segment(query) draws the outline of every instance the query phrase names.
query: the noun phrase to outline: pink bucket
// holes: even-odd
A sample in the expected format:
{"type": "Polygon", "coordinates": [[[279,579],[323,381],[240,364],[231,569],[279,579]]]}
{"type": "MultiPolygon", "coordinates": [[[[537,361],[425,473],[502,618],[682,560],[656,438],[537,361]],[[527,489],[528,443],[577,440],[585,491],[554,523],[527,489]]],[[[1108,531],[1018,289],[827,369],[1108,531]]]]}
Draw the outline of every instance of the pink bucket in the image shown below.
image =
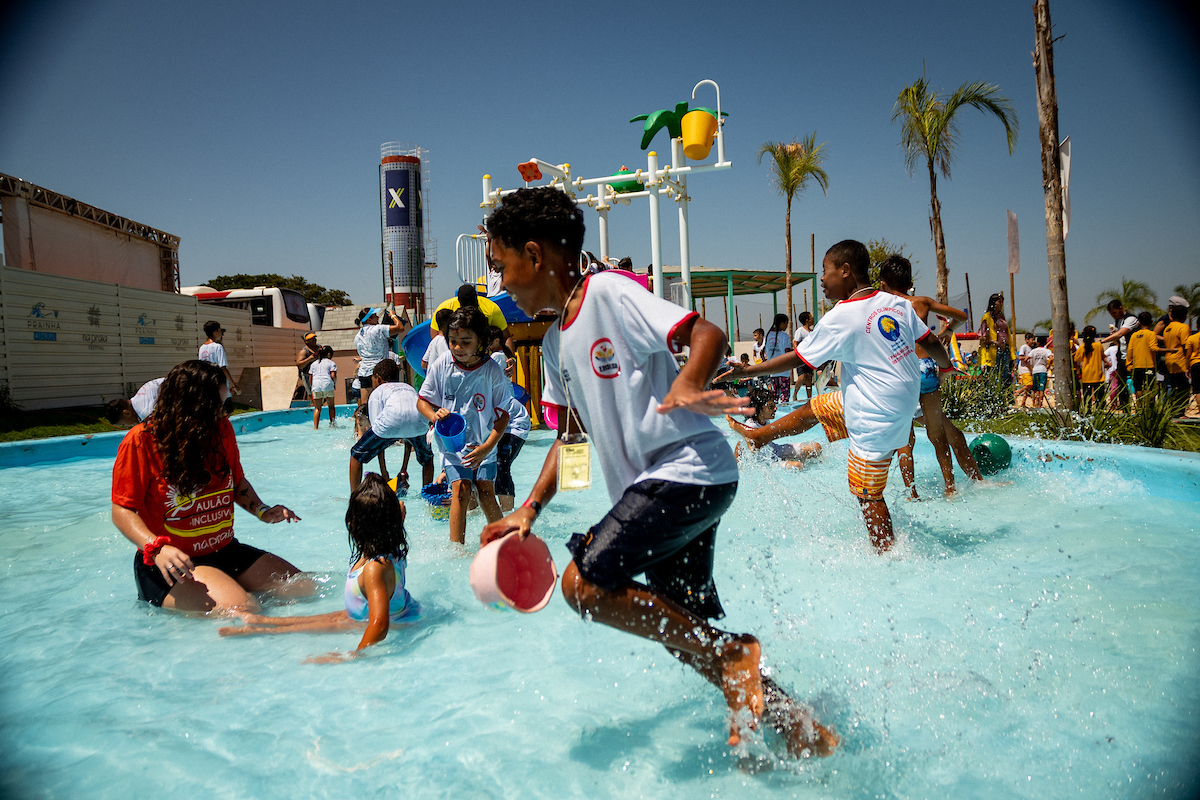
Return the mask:
{"type": "Polygon", "coordinates": [[[550,601],[557,579],[558,573],[545,542],[532,533],[522,541],[518,533],[513,532],[484,546],[476,555],[470,567],[469,579],[472,590],[479,601],[494,608],[515,610],[528,613],[540,610],[550,601]]]}

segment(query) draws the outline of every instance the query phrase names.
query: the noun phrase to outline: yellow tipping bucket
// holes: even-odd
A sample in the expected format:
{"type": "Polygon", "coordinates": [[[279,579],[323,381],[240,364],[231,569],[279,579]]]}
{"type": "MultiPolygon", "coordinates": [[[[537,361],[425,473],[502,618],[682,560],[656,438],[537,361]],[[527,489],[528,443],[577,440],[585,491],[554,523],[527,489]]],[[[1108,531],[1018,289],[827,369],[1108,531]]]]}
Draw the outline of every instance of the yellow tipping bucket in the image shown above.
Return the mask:
{"type": "Polygon", "coordinates": [[[708,158],[718,127],[716,116],[712,112],[702,109],[695,109],[684,115],[681,123],[684,155],[689,159],[699,161],[708,158]]]}

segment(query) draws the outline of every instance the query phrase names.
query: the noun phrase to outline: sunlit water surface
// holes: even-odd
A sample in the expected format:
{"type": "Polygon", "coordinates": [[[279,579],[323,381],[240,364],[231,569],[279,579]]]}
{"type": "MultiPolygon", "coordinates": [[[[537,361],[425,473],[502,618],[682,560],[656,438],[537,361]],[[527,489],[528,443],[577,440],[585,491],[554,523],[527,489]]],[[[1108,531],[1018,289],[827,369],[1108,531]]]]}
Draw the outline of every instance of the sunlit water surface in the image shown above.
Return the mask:
{"type": "MultiPolygon", "coordinates": [[[[1199,460],[1146,458],[1130,449],[1018,445],[1006,486],[965,488],[957,503],[940,499],[940,476],[927,442],[916,450],[922,503],[906,503],[895,467],[887,493],[900,540],[889,557],[874,555],[845,482],[846,444],[827,445],[825,457],[797,474],[755,461],[744,465],[738,498],[721,525],[715,575],[728,616],[721,625],[760,637],[771,673],[843,735],[844,746],[832,759],[791,761],[770,734],[734,751],[725,744],[726,709],[718,693],[654,645],[577,618],[560,597],[534,616],[493,611],[478,604],[468,587],[469,554],[448,543],[447,524],[433,521],[419,499],[409,499],[409,589],[425,608],[422,618],[350,664],[305,665],[306,656],[356,646],[356,634],[219,638],[221,621],[172,615],[137,602],[130,564],[134,550],[109,523],[110,457],[5,469],[0,497],[0,742],[4,753],[0,795],[57,798],[202,797],[612,797],[1061,797],[1188,796],[1195,788],[1200,678],[1199,460]]],[[[317,599],[266,605],[275,614],[310,614],[340,609],[348,551],[344,526],[350,429],[312,431],[308,424],[289,424],[239,435],[245,472],[266,500],[288,504],[304,518],[300,524],[268,526],[239,511],[238,537],[320,574],[325,587],[317,599]]],[[[562,570],[568,537],[598,520],[609,506],[597,472],[591,491],[559,495],[537,523],[562,570]]],[[[519,500],[529,488],[552,439],[537,431],[516,464],[519,500]]],[[[467,540],[477,537],[483,517],[472,516],[467,540]]]]}

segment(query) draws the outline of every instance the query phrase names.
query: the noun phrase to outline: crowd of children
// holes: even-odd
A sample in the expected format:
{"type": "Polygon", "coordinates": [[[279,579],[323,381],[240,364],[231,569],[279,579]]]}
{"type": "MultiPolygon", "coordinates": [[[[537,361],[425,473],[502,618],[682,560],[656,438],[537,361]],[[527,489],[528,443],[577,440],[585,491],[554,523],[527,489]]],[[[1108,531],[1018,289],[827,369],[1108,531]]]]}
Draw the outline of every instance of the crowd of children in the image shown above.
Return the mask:
{"type": "MultiPolygon", "coordinates": [[[[517,507],[511,467],[530,431],[530,414],[514,396],[511,333],[493,325],[471,298],[437,312],[437,329],[421,363],[427,373],[419,391],[404,382],[380,344],[409,324],[378,308],[368,311],[361,334],[363,403],[350,456],[350,499],[346,517],[351,553],[344,610],[310,617],[263,617],[250,602],[234,606],[244,624],[220,629],[223,636],[364,629],[358,651],[384,640],[391,625],[412,620],[419,607],[406,588],[407,543],[403,502],[409,457],[415,451],[426,490],[440,477],[448,484],[450,540],[465,544],[468,512],[476,501],[487,519],[479,538],[482,545],[512,534],[529,537],[541,511],[565,485],[560,461],[581,451],[585,470],[593,448],[613,507],[599,522],[571,537],[561,584],[564,599],[582,617],[657,643],[720,690],[730,710],[730,744],[763,722],[779,733],[793,756],[830,754],[840,740],[762,668],[763,648],[757,637],[712,626],[724,613],[713,575],[718,525],[738,492],[738,460],[756,451],[793,470],[821,454],[820,444],[778,445],[775,440],[821,425],[829,442],[849,438],[848,479],[874,549],[882,554],[895,544],[891,515],[883,495],[894,454],[913,498],[913,418],[922,415],[949,493],[955,493],[953,458],[972,480],[982,478],[961,431],[942,413],[939,378],[953,367],[943,340],[966,315],[929,298],[911,295],[911,265],[900,256],[889,258],[881,268],[882,290],[871,285],[867,247],[852,239],[836,243],[823,257],[821,287],[836,304],[818,323],[809,314],[792,339],[782,314],[767,332],[755,330],[755,358],[726,362],[726,335],[696,314],[651,294],[620,273],[582,270],[583,215],[563,192],[548,187],[519,190],[505,198],[487,221],[488,261],[512,299],[528,315],[551,309],[558,317],[543,339],[544,402],[558,420],[558,434],[526,499],[517,507]],[[793,368],[806,380],[808,402],[776,421],[793,368]],[[840,391],[812,393],[812,374],[832,360],[841,363],[840,391]],[[743,397],[711,388],[714,378],[772,376],[743,397]],[[383,452],[398,443],[405,447],[404,467],[390,485],[383,452]],[[733,450],[710,418],[723,415],[745,443],[733,450]],[[434,432],[451,422],[462,422],[461,446],[434,432]],[[926,323],[931,312],[945,321],[937,336],[926,323]],[[380,472],[364,475],[364,465],[377,458],[380,472]],[[675,357],[686,347],[690,352],[682,367],[675,357]]],[[[143,454],[123,445],[114,480],[114,520],[141,551],[136,567],[162,584],[160,602],[179,607],[170,588],[196,568],[226,571],[229,560],[192,561],[173,539],[137,522],[142,486],[123,476],[154,456],[147,437],[160,426],[141,396],[111,412],[133,421],[149,417],[130,442],[146,440],[143,454]]],[[[1155,351],[1168,353],[1171,376],[1191,371],[1194,389],[1200,382],[1200,342],[1173,307],[1161,337],[1144,318],[1128,334],[1125,354],[1137,391],[1147,391],[1155,351]]],[[[206,408],[216,408],[230,390],[218,328],[208,332],[207,354],[215,363],[166,377],[166,406],[177,409],[185,397],[204,395],[206,408]]],[[[288,509],[261,503],[237,468],[232,430],[213,416],[226,450],[224,472],[191,464],[183,474],[214,480],[265,522],[295,519],[288,509]]],[[[1073,355],[1086,398],[1097,403],[1106,375],[1119,367],[1090,325],[1073,355]]],[[[1053,358],[1045,340],[1028,338],[1016,356],[1022,398],[1040,407],[1053,358]]],[[[297,572],[283,560],[241,545],[240,586],[247,591],[297,572]],[[253,559],[270,556],[275,572],[258,574],[253,559]]],[[[320,349],[309,364],[316,428],[325,402],[333,425],[332,388],[337,372],[328,347],[320,349]]],[[[992,319],[994,337],[1008,336],[1001,314],[992,319]]],[[[222,518],[232,542],[232,510],[222,518]]],[[[313,661],[341,660],[336,652],[313,661]]]]}

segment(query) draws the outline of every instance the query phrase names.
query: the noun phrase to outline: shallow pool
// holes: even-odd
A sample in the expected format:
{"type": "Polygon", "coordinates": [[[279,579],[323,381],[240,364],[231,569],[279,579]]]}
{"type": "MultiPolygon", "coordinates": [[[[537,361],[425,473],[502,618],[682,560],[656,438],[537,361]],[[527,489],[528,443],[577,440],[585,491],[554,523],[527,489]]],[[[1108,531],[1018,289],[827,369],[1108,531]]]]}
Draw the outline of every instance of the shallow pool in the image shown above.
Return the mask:
{"type": "MultiPolygon", "coordinates": [[[[131,573],[132,548],[108,522],[110,457],[4,469],[0,513],[0,707],[1,795],[62,798],[243,797],[1037,797],[1189,796],[1195,790],[1200,704],[1200,460],[1130,449],[1020,443],[1004,487],[966,487],[957,503],[938,499],[939,472],[927,442],[916,450],[922,503],[905,503],[895,467],[888,492],[900,543],[887,558],[874,555],[845,482],[846,443],[827,446],[825,457],[798,474],[750,462],[718,540],[717,581],[729,615],[722,626],[758,635],[772,674],[843,734],[842,752],[826,760],[784,761],[770,737],[733,752],[724,742],[726,709],[718,693],[653,645],[578,619],[557,594],[547,610],[528,616],[492,611],[476,603],[466,582],[470,558],[449,544],[446,523],[432,521],[418,499],[409,503],[409,589],[426,610],[418,625],[396,629],[364,658],[342,665],[302,665],[308,655],[356,646],[357,635],[305,635],[220,639],[218,621],[175,616],[138,603],[131,573]]],[[[321,598],[269,607],[280,614],[338,610],[348,553],[344,528],[350,429],[314,431],[302,422],[248,432],[239,437],[246,474],[267,501],[287,503],[304,518],[301,524],[266,526],[239,511],[239,538],[275,552],[327,579],[321,598]]],[[[537,524],[562,569],[567,537],[599,519],[609,505],[599,484],[587,492],[559,495],[537,524]]],[[[551,439],[535,432],[517,462],[518,495],[528,490],[551,439]]],[[[481,516],[470,521],[467,541],[477,540],[481,516]]]]}

